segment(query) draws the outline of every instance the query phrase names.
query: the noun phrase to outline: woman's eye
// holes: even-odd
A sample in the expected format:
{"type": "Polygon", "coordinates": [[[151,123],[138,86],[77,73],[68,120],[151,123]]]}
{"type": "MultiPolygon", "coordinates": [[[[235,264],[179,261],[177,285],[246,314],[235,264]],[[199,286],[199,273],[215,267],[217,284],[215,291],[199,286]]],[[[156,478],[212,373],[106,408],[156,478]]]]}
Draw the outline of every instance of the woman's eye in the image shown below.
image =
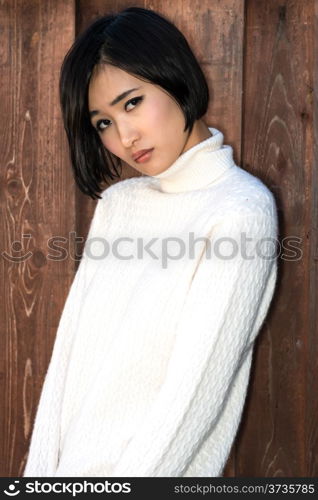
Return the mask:
{"type": "Polygon", "coordinates": [[[108,126],[109,125],[109,120],[103,119],[105,120],[99,120],[96,125],[97,130],[100,132],[104,131],[108,126]],[[105,122],[108,122],[108,123],[105,124],[105,122]]]}
{"type": "MultiPolygon", "coordinates": [[[[142,101],[143,97],[139,96],[141,97],[136,97],[132,99],[131,99],[125,104],[125,108],[127,111],[127,107],[130,105],[134,106],[133,107],[132,109],[140,102],[142,101]]],[[[129,112],[129,109],[128,110],[129,112]]]]}
{"type": "MultiPolygon", "coordinates": [[[[131,99],[125,103],[125,110],[129,111],[135,107],[140,102],[143,100],[143,96],[139,96],[131,99]],[[131,104],[132,108],[128,109],[127,109],[131,104]]],[[[96,123],[96,128],[98,132],[102,132],[108,128],[111,123],[110,120],[104,119],[100,120],[96,123]]]]}

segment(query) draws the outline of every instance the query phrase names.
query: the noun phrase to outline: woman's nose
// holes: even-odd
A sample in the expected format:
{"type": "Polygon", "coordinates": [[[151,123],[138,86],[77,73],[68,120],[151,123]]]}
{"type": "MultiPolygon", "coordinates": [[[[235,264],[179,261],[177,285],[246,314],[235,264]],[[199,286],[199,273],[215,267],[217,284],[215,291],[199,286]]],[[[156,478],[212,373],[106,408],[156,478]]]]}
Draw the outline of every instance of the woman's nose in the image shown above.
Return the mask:
{"type": "Polygon", "coordinates": [[[118,130],[120,138],[122,145],[126,148],[130,148],[137,139],[138,141],[140,135],[136,127],[132,126],[131,125],[127,123],[118,125],[118,130]]]}

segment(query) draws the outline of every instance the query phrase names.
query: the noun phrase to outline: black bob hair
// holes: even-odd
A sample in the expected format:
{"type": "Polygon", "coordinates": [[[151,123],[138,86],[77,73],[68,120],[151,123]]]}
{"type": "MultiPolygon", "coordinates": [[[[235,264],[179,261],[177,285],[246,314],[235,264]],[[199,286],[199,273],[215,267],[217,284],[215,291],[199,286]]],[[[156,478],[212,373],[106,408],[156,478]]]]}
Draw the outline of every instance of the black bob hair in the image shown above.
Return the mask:
{"type": "Polygon", "coordinates": [[[103,189],[103,183],[120,176],[118,169],[121,165],[120,159],[108,151],[103,145],[98,133],[90,121],[88,106],[88,87],[95,66],[109,64],[117,67],[141,79],[158,85],[168,92],[180,106],[185,118],[185,129],[191,133],[195,120],[200,119],[207,111],[209,96],[208,86],[204,75],[186,39],[176,26],[161,15],[151,10],[131,6],[119,12],[101,17],[94,21],[76,40],[65,56],[61,69],[59,89],[63,121],[69,144],[71,161],[76,183],[81,191],[93,199],[102,198],[98,195],[103,189]]]}

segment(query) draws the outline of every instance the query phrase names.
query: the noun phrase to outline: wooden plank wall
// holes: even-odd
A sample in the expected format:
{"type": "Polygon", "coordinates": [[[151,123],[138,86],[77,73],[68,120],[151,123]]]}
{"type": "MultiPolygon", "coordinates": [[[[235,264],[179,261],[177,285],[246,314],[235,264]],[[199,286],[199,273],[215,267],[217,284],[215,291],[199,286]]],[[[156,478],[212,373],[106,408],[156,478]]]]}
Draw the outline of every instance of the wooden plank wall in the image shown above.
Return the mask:
{"type": "Polygon", "coordinates": [[[317,261],[315,257],[314,240],[317,236],[317,181],[317,163],[313,158],[314,135],[313,121],[314,75],[314,43],[317,39],[317,29],[314,25],[315,17],[315,2],[310,0],[300,1],[265,1],[250,0],[246,12],[242,130],[242,155],[244,167],[255,173],[269,185],[276,196],[279,211],[281,252],[277,296],[257,346],[254,376],[244,423],[237,449],[236,471],[238,475],[289,476],[311,476],[318,473],[317,392],[317,313],[314,309],[314,298],[317,308],[317,261]],[[299,238],[294,244],[302,253],[291,261],[291,251],[284,251],[283,246],[288,247],[286,238],[299,238]]]}
{"type": "Polygon", "coordinates": [[[28,445],[40,391],[51,354],[61,309],[74,275],[75,262],[68,258],[53,260],[48,257],[49,252],[56,257],[58,253],[50,251],[47,246],[50,237],[59,236],[66,239],[66,243],[59,245],[67,250],[68,233],[75,227],[75,193],[58,103],[58,83],[60,66],[64,55],[75,36],[74,5],[72,0],[29,1],[25,0],[8,0],[0,2],[1,71],[0,75],[1,129],[1,175],[1,284],[1,344],[0,348],[1,358],[1,476],[19,476],[24,467],[28,445]]]}
{"type": "MultiPolygon", "coordinates": [[[[74,38],[98,15],[135,5],[153,9],[166,15],[185,33],[209,81],[211,96],[206,122],[223,131],[226,143],[233,145],[235,162],[262,179],[276,195],[280,222],[280,250],[278,288],[269,315],[257,340],[248,395],[241,424],[224,476],[276,477],[318,476],[318,410],[316,381],[318,377],[318,319],[317,315],[318,255],[317,221],[318,217],[318,175],[317,73],[317,27],[318,7],[316,0],[162,0],[144,1],[76,0],[3,0],[0,4],[0,92],[3,109],[1,125],[1,218],[2,251],[1,258],[1,378],[1,476],[19,476],[24,468],[36,407],[52,348],[59,318],[78,262],[65,253],[64,261],[48,259],[47,240],[54,235],[62,235],[64,251],[74,251],[70,230],[85,238],[96,202],[81,194],[73,182],[59,109],[57,89],[59,68],[64,55],[74,38]],[[286,238],[292,238],[296,256],[287,247],[286,238]]],[[[139,174],[126,165],[123,170],[123,179],[139,174]]]]}

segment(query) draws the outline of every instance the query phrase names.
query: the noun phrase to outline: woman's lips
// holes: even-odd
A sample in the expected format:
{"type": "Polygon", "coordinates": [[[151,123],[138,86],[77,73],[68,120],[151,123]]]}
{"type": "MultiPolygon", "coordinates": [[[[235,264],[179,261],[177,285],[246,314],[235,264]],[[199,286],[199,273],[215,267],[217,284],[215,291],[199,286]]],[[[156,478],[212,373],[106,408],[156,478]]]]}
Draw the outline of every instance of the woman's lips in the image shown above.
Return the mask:
{"type": "Polygon", "coordinates": [[[135,162],[139,163],[143,163],[149,160],[152,154],[154,148],[151,149],[146,151],[140,156],[134,160],[135,162]]]}

